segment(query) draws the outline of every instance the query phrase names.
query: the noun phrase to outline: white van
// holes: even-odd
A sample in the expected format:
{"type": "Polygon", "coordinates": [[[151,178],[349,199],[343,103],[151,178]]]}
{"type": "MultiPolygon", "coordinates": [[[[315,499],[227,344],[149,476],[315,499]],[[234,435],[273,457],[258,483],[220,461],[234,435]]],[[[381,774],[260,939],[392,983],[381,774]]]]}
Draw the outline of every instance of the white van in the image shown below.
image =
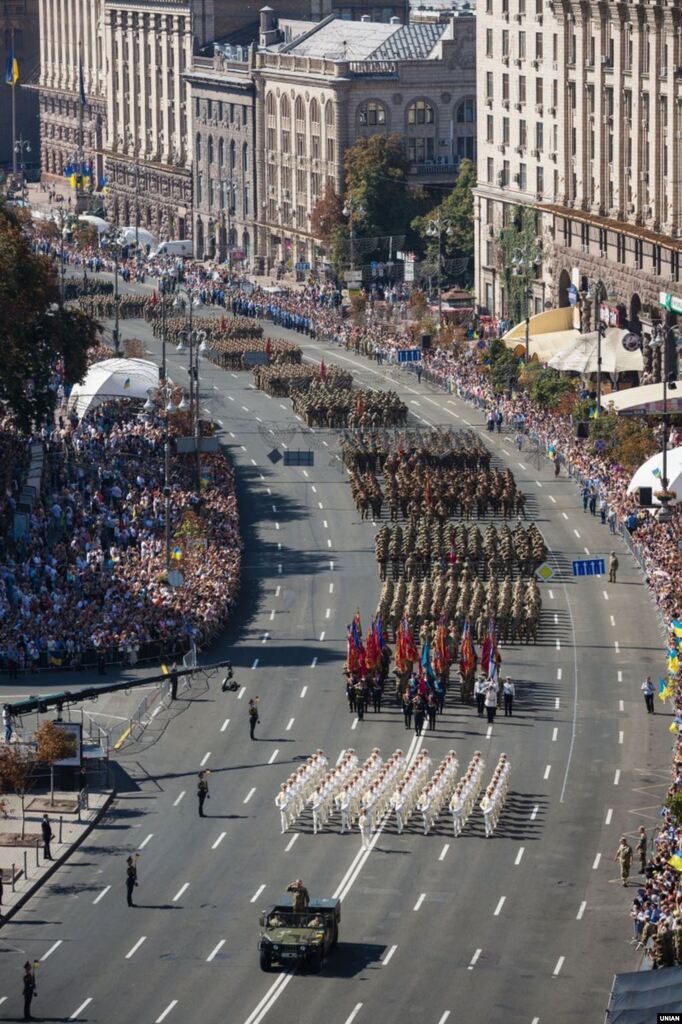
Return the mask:
{"type": "Polygon", "coordinates": [[[191,240],[168,240],[160,243],[153,255],[158,256],[164,255],[185,258],[193,258],[193,244],[191,240]]]}

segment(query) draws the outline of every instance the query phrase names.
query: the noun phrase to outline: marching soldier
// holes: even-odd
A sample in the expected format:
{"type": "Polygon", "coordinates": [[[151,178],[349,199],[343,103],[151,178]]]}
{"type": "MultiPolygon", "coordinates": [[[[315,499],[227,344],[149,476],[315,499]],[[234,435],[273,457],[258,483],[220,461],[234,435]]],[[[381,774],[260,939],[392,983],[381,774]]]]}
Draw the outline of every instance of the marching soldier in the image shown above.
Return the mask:
{"type": "Polygon", "coordinates": [[[137,854],[134,858],[131,854],[127,859],[126,878],[127,904],[130,907],[134,907],[135,905],[132,899],[134,888],[138,886],[137,875],[137,854]]]}
{"type": "Polygon", "coordinates": [[[640,868],[639,873],[644,874],[646,866],[647,856],[647,850],[648,840],[645,826],[640,826],[638,840],[636,848],[640,862],[640,868]]]}

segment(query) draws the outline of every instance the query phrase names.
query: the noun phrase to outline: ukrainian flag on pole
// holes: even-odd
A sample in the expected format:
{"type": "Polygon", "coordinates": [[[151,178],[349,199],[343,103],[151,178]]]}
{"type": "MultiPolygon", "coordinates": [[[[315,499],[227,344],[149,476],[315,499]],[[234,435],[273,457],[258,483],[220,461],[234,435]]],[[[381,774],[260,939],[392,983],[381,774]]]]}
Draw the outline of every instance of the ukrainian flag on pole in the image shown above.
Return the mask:
{"type": "Polygon", "coordinates": [[[19,66],[15,55],[13,43],[12,48],[6,62],[5,83],[11,86],[15,86],[19,79],[19,66]]]}

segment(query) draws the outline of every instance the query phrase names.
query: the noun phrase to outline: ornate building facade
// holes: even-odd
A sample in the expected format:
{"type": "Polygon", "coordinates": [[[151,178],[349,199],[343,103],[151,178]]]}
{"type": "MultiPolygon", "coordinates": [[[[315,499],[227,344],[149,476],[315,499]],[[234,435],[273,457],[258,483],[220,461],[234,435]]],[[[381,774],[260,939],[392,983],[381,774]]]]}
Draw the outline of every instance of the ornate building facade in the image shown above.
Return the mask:
{"type": "Polygon", "coordinates": [[[107,135],[105,149],[109,190],[109,207],[112,218],[119,225],[144,227],[159,239],[183,238],[191,236],[192,181],[191,174],[191,152],[188,146],[191,121],[184,75],[191,68],[194,50],[213,36],[213,22],[204,0],[104,0],[104,35],[107,73],[107,135]]]}
{"type": "MultiPolygon", "coordinates": [[[[38,97],[35,91],[22,88],[24,82],[36,82],[39,63],[39,0],[0,0],[0,40],[3,46],[3,58],[10,54],[13,37],[15,55],[19,65],[20,77],[15,96],[16,106],[16,136],[30,143],[31,149],[27,156],[26,163],[37,163],[40,157],[38,111],[38,97]]],[[[0,112],[0,164],[11,168],[13,163],[12,142],[12,115],[9,90],[5,87],[0,112]]]]}
{"type": "Polygon", "coordinates": [[[479,304],[496,315],[507,315],[508,268],[502,265],[497,238],[518,205],[534,209],[543,258],[530,287],[532,310],[569,303],[576,293],[591,292],[601,301],[601,314],[641,334],[660,316],[659,292],[679,290],[682,252],[682,10],[677,4],[596,2],[564,0],[482,0],[477,15],[479,121],[478,126],[478,185],[475,200],[476,230],[476,281],[479,304]]]}
{"type": "Polygon", "coordinates": [[[397,17],[388,23],[343,21],[332,15],[287,42],[277,41],[276,17],[266,8],[261,16],[261,43],[254,66],[256,123],[257,251],[268,267],[278,260],[315,265],[319,255],[310,224],[314,208],[330,184],[338,196],[344,192],[344,153],[360,136],[398,132],[404,139],[410,161],[410,178],[416,183],[453,184],[461,156],[475,157],[475,29],[473,16],[452,17],[443,22],[402,25],[397,17]]]}
{"type": "Polygon", "coordinates": [[[250,261],[253,251],[256,194],[254,164],[255,121],[253,80],[251,73],[253,48],[216,44],[214,58],[195,58],[193,71],[187,75],[193,121],[194,254],[199,258],[214,257],[236,263],[250,261]]]}
{"type": "Polygon", "coordinates": [[[106,112],[104,97],[106,84],[103,39],[103,0],[40,0],[40,53],[39,102],[41,164],[43,175],[54,178],[61,178],[67,165],[75,161],[80,143],[80,97],[79,70],[81,57],[86,101],[83,112],[83,155],[93,166],[92,180],[96,186],[104,176],[103,152],[106,112]]]}

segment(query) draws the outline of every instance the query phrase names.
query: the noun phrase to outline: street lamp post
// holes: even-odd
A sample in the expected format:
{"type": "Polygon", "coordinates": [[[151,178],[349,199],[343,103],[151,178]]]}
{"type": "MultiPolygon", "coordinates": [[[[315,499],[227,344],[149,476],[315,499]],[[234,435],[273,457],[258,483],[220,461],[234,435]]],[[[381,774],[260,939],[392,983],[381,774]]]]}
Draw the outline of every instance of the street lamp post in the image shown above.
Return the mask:
{"type": "Polygon", "coordinates": [[[31,145],[29,140],[25,140],[21,137],[14,143],[15,165],[17,156],[18,157],[21,179],[21,196],[23,201],[25,194],[25,187],[26,183],[25,172],[25,154],[31,153],[31,145]]]}
{"type": "Polygon", "coordinates": [[[452,221],[444,216],[429,220],[426,233],[431,237],[436,237],[438,242],[437,288],[438,290],[438,315],[439,327],[442,323],[442,300],[441,281],[442,259],[442,245],[443,235],[451,236],[453,233],[452,221]]]}
{"type": "Polygon", "coordinates": [[[522,280],[525,305],[525,361],[527,364],[530,360],[529,342],[530,336],[530,300],[532,296],[531,282],[537,276],[537,269],[541,262],[542,242],[541,238],[535,238],[531,245],[527,244],[524,248],[516,250],[512,257],[512,275],[522,280]]]}
{"type": "Polygon", "coordinates": [[[122,240],[120,236],[116,235],[108,244],[114,260],[114,309],[115,323],[113,335],[115,353],[116,357],[120,355],[120,303],[119,280],[119,263],[122,245],[122,240]]]}
{"type": "MultiPolygon", "coordinates": [[[[669,347],[667,343],[668,328],[659,322],[655,327],[653,336],[648,346],[654,350],[661,349],[663,397],[662,438],[663,442],[661,488],[664,493],[668,491],[667,449],[669,428],[668,397],[668,389],[675,391],[677,387],[674,377],[674,372],[669,371],[668,358],[669,347]]],[[[670,517],[668,506],[669,497],[664,499],[659,498],[661,509],[659,516],[660,521],[667,521],[670,517]]],[[[679,335],[676,329],[669,329],[674,331],[675,342],[679,344],[679,335]]]]}
{"type": "Polygon", "coordinates": [[[356,214],[362,216],[364,213],[364,208],[349,195],[343,208],[343,215],[349,219],[350,262],[350,269],[355,270],[355,253],[354,249],[355,235],[354,223],[356,214]]]}
{"type": "Polygon", "coordinates": [[[159,289],[161,296],[161,300],[162,308],[161,312],[162,324],[161,336],[162,342],[162,359],[161,376],[164,381],[166,380],[167,363],[166,356],[166,304],[165,299],[169,277],[168,273],[162,273],[159,279],[159,289]]]}
{"type": "Polygon", "coordinates": [[[187,404],[184,399],[178,408],[182,411],[189,410],[195,445],[196,459],[196,490],[199,495],[201,490],[200,433],[200,399],[199,376],[199,358],[204,355],[207,349],[207,333],[202,330],[193,330],[190,325],[179,333],[180,340],[176,350],[181,353],[189,350],[189,366],[190,398],[187,404]]]}

